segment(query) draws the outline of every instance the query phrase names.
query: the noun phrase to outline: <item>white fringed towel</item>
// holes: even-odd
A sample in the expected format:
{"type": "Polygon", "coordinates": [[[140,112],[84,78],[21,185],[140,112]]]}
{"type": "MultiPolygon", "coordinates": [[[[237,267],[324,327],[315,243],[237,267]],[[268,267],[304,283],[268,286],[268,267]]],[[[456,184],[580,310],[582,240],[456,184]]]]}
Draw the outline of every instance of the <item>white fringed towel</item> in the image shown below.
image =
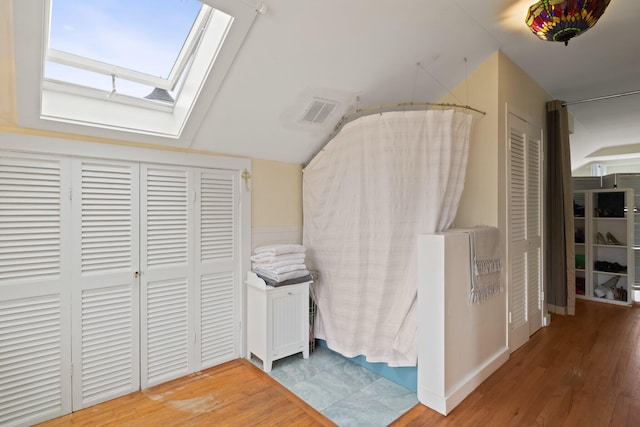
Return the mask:
{"type": "Polygon", "coordinates": [[[470,242],[471,282],[471,286],[470,303],[480,303],[492,296],[501,293],[504,289],[501,276],[502,266],[502,261],[500,257],[499,230],[494,227],[480,227],[468,230],[470,242]]]}

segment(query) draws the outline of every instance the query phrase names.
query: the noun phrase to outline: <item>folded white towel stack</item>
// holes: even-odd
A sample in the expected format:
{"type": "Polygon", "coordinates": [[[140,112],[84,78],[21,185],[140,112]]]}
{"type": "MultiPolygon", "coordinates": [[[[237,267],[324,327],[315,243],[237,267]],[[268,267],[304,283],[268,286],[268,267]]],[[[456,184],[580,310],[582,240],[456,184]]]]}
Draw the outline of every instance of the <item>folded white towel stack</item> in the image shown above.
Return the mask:
{"type": "Polygon", "coordinates": [[[311,279],[305,264],[305,249],[302,245],[292,244],[279,244],[258,247],[254,250],[254,254],[251,258],[253,271],[271,286],[280,286],[290,284],[300,283],[311,279]]]}

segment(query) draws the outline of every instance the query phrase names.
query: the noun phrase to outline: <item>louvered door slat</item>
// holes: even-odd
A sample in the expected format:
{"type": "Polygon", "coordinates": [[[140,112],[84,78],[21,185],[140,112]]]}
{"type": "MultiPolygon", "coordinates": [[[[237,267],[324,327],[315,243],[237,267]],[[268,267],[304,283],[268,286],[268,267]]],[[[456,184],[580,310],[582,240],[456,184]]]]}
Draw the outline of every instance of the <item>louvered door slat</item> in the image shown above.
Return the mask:
{"type": "Polygon", "coordinates": [[[219,273],[202,277],[201,286],[201,357],[203,366],[211,366],[229,360],[235,356],[235,346],[236,334],[234,310],[235,306],[235,290],[232,273],[219,273]]]}
{"type": "Polygon", "coordinates": [[[150,283],[147,290],[147,339],[148,383],[156,384],[168,379],[189,373],[188,368],[189,355],[188,346],[188,294],[186,282],[167,281],[150,283]]]}
{"type": "Polygon", "coordinates": [[[511,176],[510,193],[511,197],[510,201],[511,221],[511,241],[522,240],[526,239],[526,192],[525,169],[525,153],[524,140],[521,134],[517,133],[511,133],[511,151],[510,149],[511,166],[510,172],[511,176]]]}
{"type": "Polygon", "coordinates": [[[45,296],[33,298],[0,302],[0,340],[2,344],[0,354],[0,425],[12,425],[39,418],[44,414],[54,414],[63,412],[61,376],[63,352],[61,346],[63,342],[62,333],[61,302],[57,296],[45,296]]]}
{"type": "Polygon", "coordinates": [[[147,245],[147,265],[149,269],[167,264],[185,264],[187,260],[187,248],[188,242],[187,235],[188,217],[187,206],[188,194],[187,189],[188,181],[186,172],[167,169],[148,169],[146,188],[147,195],[146,199],[147,237],[148,241],[155,241],[156,245],[147,245]]]}
{"type": "Polygon", "coordinates": [[[527,236],[528,244],[527,289],[528,317],[531,321],[530,334],[534,333],[540,327],[541,321],[536,321],[542,317],[541,309],[542,263],[541,249],[542,219],[541,176],[541,142],[532,135],[527,141],[527,236]]]}
{"type": "Polygon", "coordinates": [[[197,252],[196,275],[198,290],[199,305],[197,310],[198,316],[199,349],[197,361],[198,369],[203,369],[238,357],[237,329],[239,321],[236,316],[238,300],[238,275],[236,271],[234,261],[237,257],[237,246],[239,239],[237,206],[237,176],[231,172],[204,170],[199,170],[199,209],[196,222],[197,234],[197,252]]]}
{"type": "Polygon", "coordinates": [[[541,165],[540,141],[529,138],[527,146],[527,169],[526,173],[527,179],[527,237],[541,236],[541,194],[540,181],[541,165]]]}
{"type": "Polygon", "coordinates": [[[71,410],[69,364],[70,348],[69,296],[67,292],[70,281],[69,270],[64,265],[70,258],[64,255],[63,247],[68,250],[69,201],[63,196],[69,189],[68,161],[51,156],[8,156],[0,154],[0,425],[26,425],[67,413],[71,410]]]}
{"type": "Polygon", "coordinates": [[[513,352],[527,341],[529,336],[542,326],[541,298],[542,278],[542,254],[541,249],[542,233],[542,144],[540,138],[541,130],[514,115],[509,113],[508,120],[509,133],[508,182],[508,273],[510,322],[510,347],[513,352]]]}
{"type": "Polygon", "coordinates": [[[528,164],[528,158],[526,132],[526,123],[510,115],[509,119],[508,184],[508,253],[509,259],[508,274],[509,296],[510,330],[510,340],[511,352],[527,341],[529,334],[527,303],[528,294],[527,281],[527,245],[528,213],[527,194],[528,178],[527,174],[528,164]]]}
{"type": "Polygon", "coordinates": [[[527,259],[528,263],[527,268],[527,299],[529,318],[534,314],[541,310],[540,292],[541,276],[542,273],[541,268],[542,263],[541,254],[541,249],[536,247],[529,249],[527,259]]]}
{"type": "Polygon", "coordinates": [[[141,283],[143,292],[142,317],[142,386],[147,387],[193,372],[192,356],[193,352],[192,328],[193,278],[193,215],[194,207],[192,201],[193,184],[190,170],[186,168],[145,165],[143,171],[142,253],[143,274],[141,283]]]}
{"type": "Polygon", "coordinates": [[[3,157],[0,190],[0,233],[5,251],[0,252],[0,285],[18,280],[27,282],[54,279],[58,278],[60,274],[61,212],[61,177],[60,162],[56,160],[37,160],[3,157]],[[48,249],[48,256],[44,257],[39,253],[44,246],[48,249]]]}
{"type": "Polygon", "coordinates": [[[96,163],[83,162],[82,167],[81,205],[82,261],[82,273],[120,270],[131,271],[131,242],[133,237],[132,210],[132,175],[131,167],[127,165],[119,166],[96,163]],[[115,247],[112,240],[102,251],[95,243],[100,241],[100,237],[106,235],[121,236],[120,245],[115,247]],[[90,257],[84,249],[85,244],[89,242],[93,244],[90,257]],[[101,255],[101,262],[97,263],[92,261],[97,254],[101,255]],[[105,211],[109,208],[109,216],[105,218],[105,211]],[[120,209],[114,210],[115,205],[120,209]],[[114,253],[120,254],[114,257],[114,253]]]}
{"type": "MultiPolygon", "coordinates": [[[[527,288],[524,286],[513,286],[511,297],[511,320],[512,328],[517,328],[523,325],[527,322],[527,288]]],[[[527,272],[527,258],[526,254],[515,256],[511,263],[512,270],[510,279],[516,283],[526,284],[527,272]]]]}
{"type": "Polygon", "coordinates": [[[201,222],[200,226],[201,240],[201,260],[204,262],[217,259],[232,258],[234,247],[234,185],[233,177],[204,171],[201,177],[201,201],[200,208],[201,222]]]}
{"type": "Polygon", "coordinates": [[[138,269],[138,168],[135,164],[83,160],[79,159],[74,162],[74,213],[78,216],[79,228],[75,234],[78,252],[74,266],[75,291],[74,322],[74,409],[79,409],[132,392],[139,388],[139,326],[138,317],[139,303],[136,279],[133,272],[138,269]]]}

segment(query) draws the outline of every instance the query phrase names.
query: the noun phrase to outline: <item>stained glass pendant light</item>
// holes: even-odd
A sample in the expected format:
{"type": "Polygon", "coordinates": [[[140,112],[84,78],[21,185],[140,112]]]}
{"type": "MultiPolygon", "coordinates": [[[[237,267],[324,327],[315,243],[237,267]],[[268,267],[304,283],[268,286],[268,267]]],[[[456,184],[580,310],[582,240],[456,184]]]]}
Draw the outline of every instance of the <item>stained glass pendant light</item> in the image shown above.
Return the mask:
{"type": "Polygon", "coordinates": [[[543,40],[563,42],[567,45],[570,39],[583,33],[595,25],[609,4],[611,0],[541,0],[529,7],[526,23],[533,33],[543,40]]]}

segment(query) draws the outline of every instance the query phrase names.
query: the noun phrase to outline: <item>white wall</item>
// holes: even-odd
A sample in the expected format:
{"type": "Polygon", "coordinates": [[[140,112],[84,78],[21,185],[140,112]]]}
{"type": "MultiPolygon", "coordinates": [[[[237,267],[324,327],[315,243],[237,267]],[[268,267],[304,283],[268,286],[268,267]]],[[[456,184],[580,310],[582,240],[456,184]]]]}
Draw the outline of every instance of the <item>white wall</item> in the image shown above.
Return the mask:
{"type": "Polygon", "coordinates": [[[418,235],[418,295],[418,397],[420,402],[445,415],[449,413],[481,383],[509,358],[509,350],[505,338],[504,293],[489,298],[482,303],[470,304],[470,254],[469,237],[467,233],[446,232],[432,235],[418,235]]]}

